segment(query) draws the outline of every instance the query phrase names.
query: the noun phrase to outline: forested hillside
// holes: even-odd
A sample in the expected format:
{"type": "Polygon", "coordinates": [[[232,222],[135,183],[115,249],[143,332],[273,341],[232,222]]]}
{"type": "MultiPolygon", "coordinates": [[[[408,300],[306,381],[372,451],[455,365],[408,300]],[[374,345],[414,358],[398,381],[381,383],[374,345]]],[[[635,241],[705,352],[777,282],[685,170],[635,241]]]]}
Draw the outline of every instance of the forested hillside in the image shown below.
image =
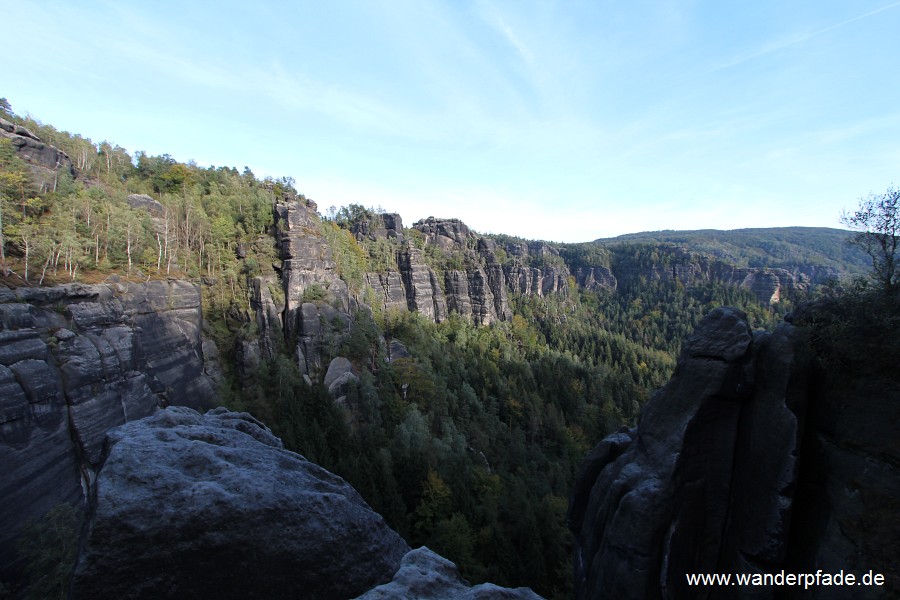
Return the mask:
{"type": "Polygon", "coordinates": [[[693,245],[697,236],[631,239],[628,243],[551,245],[504,236],[481,236],[454,220],[424,220],[405,228],[397,216],[353,205],[318,214],[316,205],[297,191],[291,178],[259,179],[250,170],[182,163],[169,156],[132,155],[108,142],[97,143],[13,113],[4,101],[4,136],[0,140],[0,191],[2,195],[2,283],[12,287],[72,281],[141,280],[170,277],[190,279],[203,287],[205,332],[218,346],[222,370],[221,403],[253,413],[283,438],[285,445],[343,476],[414,546],[426,544],[459,564],[470,580],[529,586],[547,597],[566,597],[570,589],[570,540],[564,521],[572,481],[583,456],[596,441],[620,427],[634,425],[648,396],[669,378],[683,340],[709,310],[724,303],[744,309],[756,327],[770,326],[818,282],[801,267],[812,265],[849,273],[858,263],[843,256],[841,237],[822,229],[808,244],[792,234],[790,245],[766,250],[768,242],[727,243],[712,235],[706,245],[693,245]],[[338,386],[328,373],[338,357],[348,361],[338,386]],[[691,247],[677,254],[654,242],[677,242],[691,247]],[[49,145],[62,152],[46,162],[49,145]],[[761,267],[780,267],[784,273],[772,274],[761,267]],[[760,259],[764,251],[780,259],[760,259]]]}
{"type": "Polygon", "coordinates": [[[777,268],[789,268],[800,265],[812,265],[832,268],[841,275],[861,275],[869,266],[869,260],[858,247],[846,243],[851,235],[847,230],[816,227],[782,227],[778,228],[752,228],[727,231],[713,230],[643,232],[595,240],[599,244],[606,246],[624,243],[661,244],[675,244],[693,252],[703,253],[742,267],[777,268]]]}

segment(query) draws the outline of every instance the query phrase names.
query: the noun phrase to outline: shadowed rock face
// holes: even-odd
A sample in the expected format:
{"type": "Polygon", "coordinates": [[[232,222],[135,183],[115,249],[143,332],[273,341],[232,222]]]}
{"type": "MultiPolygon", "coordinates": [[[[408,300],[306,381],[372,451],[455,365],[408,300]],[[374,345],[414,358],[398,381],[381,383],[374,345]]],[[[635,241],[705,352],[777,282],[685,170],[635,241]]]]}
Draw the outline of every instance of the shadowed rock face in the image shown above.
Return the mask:
{"type": "Polygon", "coordinates": [[[0,576],[13,578],[18,570],[14,551],[15,541],[25,520],[40,516],[59,503],[76,504],[95,474],[107,429],[145,416],[180,397],[198,408],[212,401],[214,387],[206,372],[199,289],[190,283],[174,281],[157,281],[144,284],[83,285],[77,284],[47,288],[21,288],[14,291],[0,286],[0,465],[0,576]]]}
{"type": "MultiPolygon", "coordinates": [[[[697,598],[698,588],[688,588],[685,573],[765,573],[855,570],[860,574],[879,566],[893,587],[854,590],[854,597],[887,597],[896,590],[897,558],[897,544],[882,539],[900,539],[900,526],[894,516],[900,504],[900,481],[895,470],[900,458],[900,391],[894,383],[878,382],[839,383],[816,371],[803,330],[783,322],[774,333],[751,332],[742,312],[723,307],[712,312],[687,341],[670,382],[648,402],[637,430],[618,433],[602,441],[586,458],[570,499],[569,524],[576,537],[574,563],[576,597],[580,599],[619,598],[697,598]],[[865,514],[880,515],[878,533],[866,521],[865,514]]],[[[706,598],[779,598],[777,588],[707,587],[702,592],[706,598]]],[[[810,598],[845,597],[833,588],[818,588],[807,593],[810,598]]]]}
{"type": "Polygon", "coordinates": [[[344,480],[286,450],[265,426],[246,414],[217,409],[202,415],[187,408],[171,407],[143,420],[127,424],[108,432],[104,461],[93,486],[72,587],[72,598],[235,598],[293,598],[348,599],[392,578],[409,548],[344,480]]]}

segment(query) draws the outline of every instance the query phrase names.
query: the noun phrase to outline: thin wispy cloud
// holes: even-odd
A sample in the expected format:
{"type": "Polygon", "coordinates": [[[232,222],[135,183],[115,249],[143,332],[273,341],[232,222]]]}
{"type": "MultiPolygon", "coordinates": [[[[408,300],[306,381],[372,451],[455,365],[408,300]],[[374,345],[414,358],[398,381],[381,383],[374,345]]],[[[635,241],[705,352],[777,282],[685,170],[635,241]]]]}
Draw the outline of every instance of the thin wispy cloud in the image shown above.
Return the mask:
{"type": "Polygon", "coordinates": [[[741,64],[806,42],[816,37],[899,6],[900,2],[895,2],[890,4],[823,28],[810,32],[792,34],[767,43],[757,50],[741,55],[716,66],[708,71],[707,74],[737,66],[741,64]]]}

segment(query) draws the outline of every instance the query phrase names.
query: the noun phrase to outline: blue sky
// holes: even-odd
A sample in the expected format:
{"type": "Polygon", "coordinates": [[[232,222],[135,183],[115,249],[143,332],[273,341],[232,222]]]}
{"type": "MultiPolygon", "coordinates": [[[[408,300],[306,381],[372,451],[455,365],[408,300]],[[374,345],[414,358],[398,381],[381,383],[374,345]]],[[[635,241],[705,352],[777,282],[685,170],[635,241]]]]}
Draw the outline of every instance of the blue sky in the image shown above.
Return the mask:
{"type": "Polygon", "coordinates": [[[0,44],[4,57],[0,91],[16,111],[88,137],[204,165],[250,166],[257,175],[294,176],[297,188],[325,209],[354,202],[401,213],[406,225],[426,216],[459,217],[476,230],[560,241],[584,241],[636,231],[805,225],[837,227],[841,210],[853,208],[860,197],[900,183],[900,1],[587,1],[583,2],[374,0],[353,2],[92,2],[1,0],[6,28],[0,44]]]}

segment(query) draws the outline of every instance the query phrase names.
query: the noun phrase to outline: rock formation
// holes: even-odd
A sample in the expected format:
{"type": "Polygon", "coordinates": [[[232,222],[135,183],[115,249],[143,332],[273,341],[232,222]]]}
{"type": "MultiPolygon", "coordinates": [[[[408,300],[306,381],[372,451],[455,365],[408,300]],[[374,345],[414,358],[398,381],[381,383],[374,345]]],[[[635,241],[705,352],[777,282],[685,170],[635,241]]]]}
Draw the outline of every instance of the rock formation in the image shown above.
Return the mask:
{"type": "Polygon", "coordinates": [[[6,577],[15,570],[14,542],[25,520],[42,515],[58,503],[77,503],[95,473],[107,429],[150,414],[158,407],[181,401],[203,408],[214,397],[214,386],[206,371],[217,370],[205,360],[204,349],[212,344],[201,336],[202,319],[199,288],[183,281],[155,281],[144,284],[68,285],[49,288],[0,288],[0,465],[0,574],[6,577]]]}
{"type": "Polygon", "coordinates": [[[257,334],[263,359],[269,360],[274,357],[279,346],[284,340],[282,313],[285,307],[282,300],[283,294],[273,294],[273,290],[277,291],[279,284],[273,277],[253,277],[248,280],[250,296],[250,306],[256,326],[257,334]]]}
{"type": "Polygon", "coordinates": [[[443,219],[432,217],[415,222],[413,228],[423,233],[425,237],[426,243],[435,245],[443,250],[464,249],[468,247],[471,233],[467,225],[458,219],[443,219]]]}
{"type": "Polygon", "coordinates": [[[171,407],[145,419],[124,425],[108,432],[103,461],[92,487],[71,593],[71,598],[220,598],[283,598],[346,599],[390,580],[409,548],[344,480],[286,450],[265,426],[246,414],[217,409],[202,415],[188,408],[171,407]]]}
{"type": "Polygon", "coordinates": [[[128,194],[125,199],[127,204],[133,208],[144,210],[150,214],[154,219],[160,219],[164,217],[166,213],[166,209],[162,204],[152,197],[145,194],[128,194]]]}
{"type": "Polygon", "coordinates": [[[367,240],[375,241],[378,240],[395,240],[402,244],[404,239],[402,219],[398,213],[379,213],[356,221],[351,224],[350,230],[358,241],[367,240]]]}
{"type": "Polygon", "coordinates": [[[637,269],[614,265],[613,271],[617,279],[644,277],[651,280],[678,281],[687,286],[701,284],[715,281],[748,289],[758,298],[759,302],[767,306],[780,301],[784,291],[805,291],[809,289],[810,284],[822,284],[835,277],[837,273],[832,269],[801,265],[791,270],[777,268],[769,269],[750,267],[738,267],[730,263],[706,255],[690,252],[678,246],[661,244],[658,248],[659,260],[645,265],[637,269]]]}
{"type": "Polygon", "coordinates": [[[331,395],[339,404],[343,404],[345,400],[350,388],[358,383],[359,379],[354,372],[351,362],[346,357],[335,357],[329,364],[327,371],[323,380],[323,384],[328,390],[331,395]]]}
{"type": "Polygon", "coordinates": [[[331,248],[321,231],[315,203],[308,200],[298,200],[278,205],[274,207],[278,244],[282,261],[281,276],[285,299],[283,323],[288,337],[295,336],[300,329],[299,312],[304,300],[304,293],[314,285],[318,286],[347,312],[350,304],[347,285],[337,274],[331,248]]]}
{"type": "Polygon", "coordinates": [[[574,270],[574,275],[579,286],[588,290],[594,290],[605,289],[615,291],[617,287],[618,283],[616,278],[608,267],[600,266],[593,266],[589,267],[579,267],[574,270]]]}
{"type": "Polygon", "coordinates": [[[10,140],[17,156],[27,163],[39,187],[45,190],[54,190],[60,173],[64,172],[73,177],[76,173],[73,165],[67,154],[61,150],[44,142],[27,128],[21,126],[0,118],[0,137],[10,140]]]}
{"type": "Polygon", "coordinates": [[[374,292],[373,296],[382,310],[407,310],[407,296],[400,273],[396,271],[390,271],[383,273],[365,273],[365,286],[369,288],[374,292]]]}
{"type": "MultiPolygon", "coordinates": [[[[636,431],[623,431],[602,441],[586,458],[571,498],[569,523],[576,536],[574,566],[576,598],[689,598],[701,592],[687,586],[686,573],[764,573],[855,570],[860,574],[873,567],[892,579],[893,591],[898,590],[897,564],[867,564],[863,548],[878,546],[883,535],[900,540],[898,524],[885,516],[900,504],[900,481],[897,477],[900,391],[895,383],[858,382],[860,390],[826,381],[814,368],[804,330],[784,322],[774,333],[752,332],[742,312],[724,307],[713,311],[686,342],[671,381],[648,402],[636,431]],[[879,533],[863,522],[868,510],[882,514],[879,533]],[[873,407],[869,388],[874,385],[880,390],[873,407]],[[878,430],[865,432],[865,423],[879,423],[878,430]],[[877,415],[861,415],[874,408],[877,415]]],[[[779,588],[706,587],[702,593],[708,598],[781,598],[779,588]]],[[[808,592],[810,598],[846,597],[838,588],[818,588],[808,592]]],[[[883,597],[886,588],[854,589],[854,597],[883,597]]],[[[868,556],[897,556],[881,548],[868,556]]]]}
{"type": "Polygon", "coordinates": [[[400,568],[391,582],[379,586],[360,596],[357,600],[376,600],[401,599],[434,600],[538,600],[542,599],[529,588],[504,588],[488,583],[472,586],[462,579],[455,564],[435,553],[425,546],[411,551],[403,557],[400,568]]]}
{"type": "Polygon", "coordinates": [[[427,266],[421,256],[421,252],[412,245],[408,243],[398,256],[398,264],[403,285],[406,291],[407,306],[410,311],[418,312],[433,321],[439,322],[445,319],[447,315],[447,307],[443,292],[438,282],[436,273],[427,266]]]}

